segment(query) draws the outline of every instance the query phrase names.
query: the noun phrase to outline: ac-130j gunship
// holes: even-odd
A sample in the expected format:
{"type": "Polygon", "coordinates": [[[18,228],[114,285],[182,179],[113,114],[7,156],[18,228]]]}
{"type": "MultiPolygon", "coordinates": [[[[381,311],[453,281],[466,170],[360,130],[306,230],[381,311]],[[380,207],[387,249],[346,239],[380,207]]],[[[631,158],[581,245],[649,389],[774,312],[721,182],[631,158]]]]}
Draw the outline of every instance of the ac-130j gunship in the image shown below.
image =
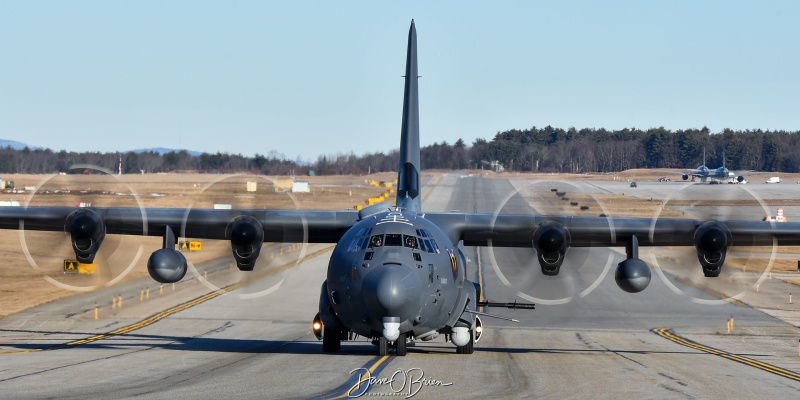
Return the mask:
{"type": "Polygon", "coordinates": [[[186,259],[175,247],[178,236],[205,239],[229,240],[238,269],[252,271],[264,242],[336,243],[328,266],[326,282],[322,282],[318,313],[312,327],[326,352],[340,351],[341,342],[356,334],[374,340],[383,356],[393,347],[397,356],[406,355],[406,343],[412,340],[431,340],[444,334],[460,354],[471,354],[481,331],[478,306],[533,308],[533,304],[479,302],[481,287],[466,279],[466,261],[462,246],[481,246],[530,248],[544,275],[558,275],[570,247],[626,247],[627,258],[616,267],[615,280],[623,291],[634,293],[644,290],[651,280],[650,267],[638,257],[638,246],[693,246],[705,277],[718,277],[731,245],[800,245],[800,224],[717,220],[590,217],[464,213],[424,213],[421,207],[418,85],[416,33],[412,19],[408,39],[397,197],[394,206],[383,203],[357,211],[171,209],[111,207],[0,207],[0,228],[66,232],[79,262],[92,262],[106,235],[142,235],[163,237],[163,248],[151,253],[147,269],[154,280],[167,284],[181,280],[187,271],[186,259]]]}

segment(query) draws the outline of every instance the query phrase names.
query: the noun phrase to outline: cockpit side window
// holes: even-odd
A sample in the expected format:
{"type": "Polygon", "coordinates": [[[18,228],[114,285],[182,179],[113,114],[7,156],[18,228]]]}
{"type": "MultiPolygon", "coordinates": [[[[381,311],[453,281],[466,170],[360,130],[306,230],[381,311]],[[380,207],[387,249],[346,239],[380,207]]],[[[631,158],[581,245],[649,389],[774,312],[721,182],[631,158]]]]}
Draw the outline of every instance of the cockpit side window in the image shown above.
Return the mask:
{"type": "Polygon", "coordinates": [[[430,240],[430,244],[433,250],[433,252],[438,253],[440,253],[440,250],[434,239],[431,238],[430,240]]]}
{"type": "Polygon", "coordinates": [[[403,244],[402,239],[402,235],[400,234],[386,234],[385,237],[385,245],[388,246],[402,246],[403,244]]]}
{"type": "Polygon", "coordinates": [[[359,238],[355,237],[357,238],[352,239],[347,251],[350,252],[357,251],[357,244],[359,240],[359,238]]]}
{"type": "Polygon", "coordinates": [[[367,244],[372,228],[361,228],[351,242],[348,247],[348,252],[361,252],[366,248],[367,244]]]}
{"type": "Polygon", "coordinates": [[[427,239],[419,239],[419,244],[421,249],[426,252],[430,253],[434,252],[427,239]]]}
{"type": "Polygon", "coordinates": [[[372,248],[379,247],[383,246],[383,236],[385,235],[375,235],[370,238],[370,241],[369,248],[372,248]]]}
{"type": "Polygon", "coordinates": [[[414,236],[407,235],[403,235],[404,239],[403,244],[404,242],[404,247],[412,248],[413,249],[417,249],[418,247],[417,242],[417,238],[414,236]]]}

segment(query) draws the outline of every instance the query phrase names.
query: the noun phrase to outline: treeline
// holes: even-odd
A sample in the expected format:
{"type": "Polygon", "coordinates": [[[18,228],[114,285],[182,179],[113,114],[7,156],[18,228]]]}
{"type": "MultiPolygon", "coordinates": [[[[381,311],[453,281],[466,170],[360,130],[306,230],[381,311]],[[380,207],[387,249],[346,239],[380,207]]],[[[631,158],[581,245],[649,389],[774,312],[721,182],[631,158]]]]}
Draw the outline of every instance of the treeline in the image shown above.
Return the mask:
{"type": "Polygon", "coordinates": [[[62,172],[79,172],[83,170],[74,166],[92,165],[117,173],[121,158],[123,174],[174,172],[228,173],[241,172],[275,175],[288,175],[292,173],[305,173],[304,167],[299,167],[296,162],[287,160],[284,156],[274,152],[264,155],[257,154],[253,157],[247,157],[239,154],[235,155],[224,153],[192,155],[186,150],[169,152],[162,155],[156,152],[142,152],[114,153],[53,151],[49,149],[28,149],[17,150],[8,147],[0,149],[0,173],[27,173],[36,174],[62,172]]]}
{"type": "Polygon", "coordinates": [[[564,172],[576,173],[591,172],[611,172],[634,168],[693,168],[702,164],[704,148],[706,153],[706,165],[715,168],[723,165],[732,170],[752,170],[794,172],[800,171],[800,132],[751,130],[741,131],[725,130],[719,133],[711,134],[708,128],[671,131],[662,127],[647,130],[627,129],[612,131],[601,129],[562,129],[549,126],[540,129],[535,127],[527,130],[512,130],[498,133],[491,141],[477,139],[470,150],[470,160],[497,160],[507,169],[523,171],[564,172]]]}
{"type": "MultiPolygon", "coordinates": [[[[501,164],[505,170],[519,171],[580,173],[591,172],[612,172],[635,168],[664,168],[677,169],[694,168],[702,163],[704,148],[706,152],[706,165],[712,168],[724,165],[732,170],[753,170],[783,172],[800,172],[800,132],[750,130],[742,131],[727,130],[712,134],[708,128],[671,131],[663,128],[610,130],[600,129],[565,129],[549,127],[498,132],[492,140],[476,139],[470,147],[461,139],[452,144],[441,142],[421,148],[421,162],[423,169],[491,169],[501,164]]],[[[161,154],[154,152],[105,153],[54,151],[47,149],[16,149],[0,147],[0,173],[43,173],[66,172],[74,165],[94,165],[116,172],[121,158],[124,174],[172,172],[230,173],[238,172],[271,175],[305,175],[312,171],[319,175],[350,174],[358,175],[377,172],[396,171],[399,161],[399,151],[372,153],[359,156],[352,153],[320,156],[315,162],[307,163],[290,160],[275,151],[250,157],[239,154],[222,153],[193,155],[184,150],[161,154]]]]}

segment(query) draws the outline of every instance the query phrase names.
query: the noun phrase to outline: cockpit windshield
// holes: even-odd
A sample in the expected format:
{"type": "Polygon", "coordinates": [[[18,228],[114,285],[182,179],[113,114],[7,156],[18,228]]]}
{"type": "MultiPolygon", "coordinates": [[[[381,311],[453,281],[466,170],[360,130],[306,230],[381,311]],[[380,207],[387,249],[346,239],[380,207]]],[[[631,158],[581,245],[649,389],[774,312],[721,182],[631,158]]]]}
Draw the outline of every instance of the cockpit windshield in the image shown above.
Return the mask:
{"type": "Polygon", "coordinates": [[[395,234],[390,234],[380,234],[371,236],[369,240],[369,248],[376,248],[384,246],[389,246],[404,247],[412,249],[419,249],[421,248],[425,251],[430,252],[434,252],[433,248],[427,247],[431,244],[426,240],[421,242],[415,235],[395,234]],[[426,245],[425,247],[420,247],[421,244],[426,245]]]}
{"type": "Polygon", "coordinates": [[[388,246],[402,246],[403,244],[402,239],[402,235],[400,234],[386,234],[385,237],[385,245],[388,246]]]}
{"type": "Polygon", "coordinates": [[[369,248],[372,248],[379,247],[383,246],[383,235],[373,235],[370,239],[369,248]]]}

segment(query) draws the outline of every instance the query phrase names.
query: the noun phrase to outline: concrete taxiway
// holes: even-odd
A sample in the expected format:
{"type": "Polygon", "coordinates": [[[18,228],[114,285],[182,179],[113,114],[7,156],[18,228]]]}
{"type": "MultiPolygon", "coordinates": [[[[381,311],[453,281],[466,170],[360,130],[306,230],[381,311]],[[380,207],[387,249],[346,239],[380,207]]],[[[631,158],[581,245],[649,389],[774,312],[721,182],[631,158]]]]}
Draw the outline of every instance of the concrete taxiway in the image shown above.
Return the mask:
{"type": "MultiPolygon", "coordinates": [[[[574,252],[558,278],[541,277],[531,251],[467,247],[470,275],[484,284],[484,297],[494,301],[536,299],[536,311],[486,309],[492,313],[521,320],[517,323],[484,317],[485,332],[472,355],[459,355],[443,340],[415,344],[405,357],[377,357],[377,349],[363,338],[344,344],[339,354],[321,354],[321,343],[309,332],[328,264],[326,246],[310,246],[305,261],[289,268],[299,252],[269,261],[267,272],[254,279],[227,270],[228,259],[198,266],[199,274],[158,295],[152,282],[150,299],[139,301],[144,282],[134,282],[57,302],[0,320],[0,385],[4,397],[13,398],[325,398],[386,395],[420,398],[537,397],[566,398],[732,398],[780,398],[800,395],[800,329],[747,303],[711,302],[708,292],[682,283],[667,271],[667,278],[684,293],[678,294],[655,274],[649,287],[639,295],[622,292],[613,281],[613,269],[623,256],[616,250],[574,252]],[[123,307],[104,311],[95,321],[92,305],[123,293],[123,307]],[[208,270],[209,280],[225,291],[211,291],[198,277],[208,270]],[[353,391],[349,389],[369,371],[374,378],[353,391]],[[734,317],[735,330],[728,335],[725,324],[734,317]]],[[[425,196],[424,209],[434,211],[453,210],[492,212],[515,186],[504,180],[446,174],[425,196]]],[[[574,190],[632,191],[623,182],[574,184],[574,190]]],[[[639,185],[636,196],[657,197],[662,186],[639,185]]],[[[514,198],[505,208],[514,212],[530,211],[530,204],[514,198]]],[[[778,293],[788,284],[772,279],[763,290],[778,293]]],[[[782,304],[789,311],[797,305],[782,304]]]]}

